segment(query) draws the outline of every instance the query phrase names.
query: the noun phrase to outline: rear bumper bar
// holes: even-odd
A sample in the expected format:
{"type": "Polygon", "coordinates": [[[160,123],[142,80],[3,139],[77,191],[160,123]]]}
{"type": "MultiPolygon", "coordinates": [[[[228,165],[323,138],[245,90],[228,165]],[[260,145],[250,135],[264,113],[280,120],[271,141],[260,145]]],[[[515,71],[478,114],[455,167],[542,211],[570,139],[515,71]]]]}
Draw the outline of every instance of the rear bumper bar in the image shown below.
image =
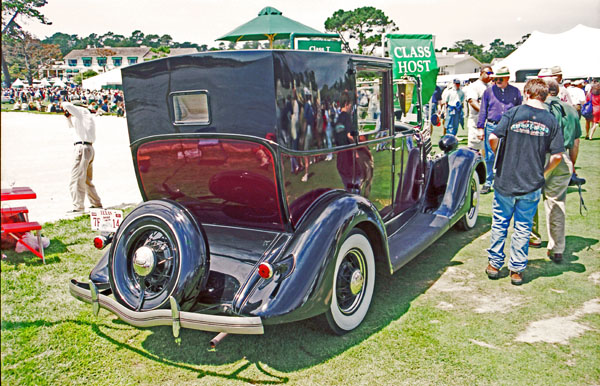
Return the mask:
{"type": "Polygon", "coordinates": [[[170,298],[171,309],[162,309],[140,312],[134,311],[125,307],[112,298],[105,295],[100,294],[93,283],[83,283],[72,279],[69,284],[70,294],[81,301],[92,304],[94,313],[98,312],[99,308],[103,308],[118,316],[122,321],[137,327],[147,327],[169,325],[173,325],[173,333],[175,337],[179,336],[180,327],[198,330],[214,332],[221,332],[237,334],[264,334],[262,321],[260,317],[222,316],[180,311],[175,299],[170,298]]]}

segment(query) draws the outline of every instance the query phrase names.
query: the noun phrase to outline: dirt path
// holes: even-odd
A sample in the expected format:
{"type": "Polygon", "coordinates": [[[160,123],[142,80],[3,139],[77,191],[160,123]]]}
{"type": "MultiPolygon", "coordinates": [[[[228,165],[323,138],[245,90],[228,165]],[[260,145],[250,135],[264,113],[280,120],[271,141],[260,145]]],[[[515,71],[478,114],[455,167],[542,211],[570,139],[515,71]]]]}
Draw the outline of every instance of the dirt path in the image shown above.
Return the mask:
{"type": "MultiPolygon", "coordinates": [[[[29,208],[31,219],[42,223],[68,217],[66,212],[71,209],[71,200],[69,190],[70,173],[73,147],[72,133],[62,115],[1,112],[1,187],[6,188],[12,186],[30,186],[37,194],[37,200],[3,202],[2,206],[25,205],[29,208]]],[[[113,116],[96,117],[97,139],[94,145],[96,156],[94,163],[94,182],[105,207],[113,207],[139,203],[142,199],[137,185],[129,146],[126,119],[113,116]]]]}

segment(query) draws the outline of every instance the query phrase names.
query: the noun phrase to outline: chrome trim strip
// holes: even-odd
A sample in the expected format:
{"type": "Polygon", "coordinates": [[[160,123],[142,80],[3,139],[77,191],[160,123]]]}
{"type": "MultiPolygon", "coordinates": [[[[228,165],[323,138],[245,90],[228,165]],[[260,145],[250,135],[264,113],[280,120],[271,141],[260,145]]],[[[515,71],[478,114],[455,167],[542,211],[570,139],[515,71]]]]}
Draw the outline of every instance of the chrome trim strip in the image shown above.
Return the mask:
{"type": "MultiPolygon", "coordinates": [[[[214,332],[222,332],[238,334],[264,334],[264,328],[260,317],[225,316],[217,315],[212,315],[190,312],[180,312],[180,327],[198,330],[214,332]]],[[[172,326],[174,322],[172,310],[168,309],[162,309],[139,312],[133,311],[128,309],[110,297],[97,293],[99,307],[107,310],[116,315],[122,320],[127,323],[137,327],[168,326],[172,326]]],[[[91,290],[79,286],[76,280],[69,281],[69,288],[71,295],[81,301],[88,303],[93,303],[91,290]]]]}

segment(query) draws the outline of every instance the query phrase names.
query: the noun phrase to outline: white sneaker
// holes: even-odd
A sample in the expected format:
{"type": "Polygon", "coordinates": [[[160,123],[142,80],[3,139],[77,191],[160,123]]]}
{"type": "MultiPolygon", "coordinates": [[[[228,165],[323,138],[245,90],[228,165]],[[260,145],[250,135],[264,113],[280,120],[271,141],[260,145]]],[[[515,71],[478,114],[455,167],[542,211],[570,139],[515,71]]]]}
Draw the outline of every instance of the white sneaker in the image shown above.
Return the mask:
{"type": "Polygon", "coordinates": [[[301,181],[303,182],[307,182],[308,178],[308,174],[306,174],[302,177],[301,181]]]}

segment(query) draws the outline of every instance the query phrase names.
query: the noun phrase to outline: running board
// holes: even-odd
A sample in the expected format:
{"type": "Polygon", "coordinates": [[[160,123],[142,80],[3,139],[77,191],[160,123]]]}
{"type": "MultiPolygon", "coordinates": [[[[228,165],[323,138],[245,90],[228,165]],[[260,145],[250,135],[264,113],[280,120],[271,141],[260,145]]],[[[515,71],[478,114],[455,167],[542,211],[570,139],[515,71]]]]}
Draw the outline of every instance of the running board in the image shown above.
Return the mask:
{"type": "Polygon", "coordinates": [[[423,251],[446,232],[450,226],[449,218],[444,216],[428,213],[418,213],[404,226],[388,238],[390,254],[390,261],[393,272],[395,272],[423,251]]]}

